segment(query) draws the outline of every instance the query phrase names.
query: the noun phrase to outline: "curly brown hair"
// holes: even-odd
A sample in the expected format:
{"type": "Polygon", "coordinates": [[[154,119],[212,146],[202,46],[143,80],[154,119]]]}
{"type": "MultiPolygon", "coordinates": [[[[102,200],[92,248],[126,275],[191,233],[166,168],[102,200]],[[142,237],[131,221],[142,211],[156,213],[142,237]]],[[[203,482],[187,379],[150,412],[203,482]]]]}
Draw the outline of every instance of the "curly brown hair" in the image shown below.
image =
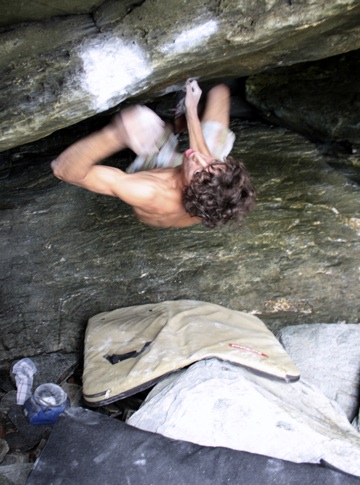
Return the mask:
{"type": "Polygon", "coordinates": [[[231,157],[226,157],[223,162],[219,161],[211,164],[205,169],[195,173],[189,185],[184,188],[183,195],[183,203],[187,212],[192,216],[196,216],[202,219],[202,223],[207,227],[214,228],[225,224],[230,220],[240,222],[244,219],[248,212],[254,208],[256,204],[256,192],[250,181],[248,173],[242,161],[236,161],[231,157]]]}

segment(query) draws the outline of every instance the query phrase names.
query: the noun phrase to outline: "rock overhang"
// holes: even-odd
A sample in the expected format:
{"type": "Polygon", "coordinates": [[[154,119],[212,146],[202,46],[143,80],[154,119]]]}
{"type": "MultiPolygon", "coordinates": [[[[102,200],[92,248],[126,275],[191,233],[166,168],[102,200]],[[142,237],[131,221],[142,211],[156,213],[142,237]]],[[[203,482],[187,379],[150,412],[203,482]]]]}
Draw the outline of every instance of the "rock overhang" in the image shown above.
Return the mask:
{"type": "Polygon", "coordinates": [[[0,58],[2,69],[2,88],[0,92],[0,103],[3,107],[0,117],[0,152],[42,138],[56,131],[114,107],[135,96],[155,97],[177,88],[188,76],[196,76],[203,80],[225,77],[242,77],[280,66],[285,66],[325,58],[360,48],[360,5],[354,0],[334,0],[316,5],[309,0],[299,5],[277,0],[267,1],[258,6],[240,0],[226,1],[192,2],[169,0],[165,2],[148,1],[137,4],[130,2],[107,2],[94,8],[88,13],[50,18],[43,21],[20,24],[1,33],[3,49],[0,58]]]}

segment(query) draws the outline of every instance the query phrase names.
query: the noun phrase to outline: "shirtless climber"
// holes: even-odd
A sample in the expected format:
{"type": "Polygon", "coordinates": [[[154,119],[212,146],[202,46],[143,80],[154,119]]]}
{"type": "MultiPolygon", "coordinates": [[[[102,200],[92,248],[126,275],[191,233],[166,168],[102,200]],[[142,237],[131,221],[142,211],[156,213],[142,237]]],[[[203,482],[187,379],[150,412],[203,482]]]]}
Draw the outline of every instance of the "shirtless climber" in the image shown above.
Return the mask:
{"type": "Polygon", "coordinates": [[[228,87],[223,84],[216,86],[209,91],[201,123],[198,116],[198,105],[202,91],[195,80],[189,80],[186,84],[185,111],[190,147],[182,156],[176,149],[176,137],[158,116],[147,107],[135,106],[121,111],[106,127],[75,143],[65,150],[51,165],[55,176],[67,182],[101,194],[117,197],[132,206],[137,217],[144,223],[159,227],[185,227],[201,222],[208,227],[221,226],[230,220],[241,221],[255,205],[255,194],[244,165],[228,156],[236,137],[229,129],[230,100],[228,87]],[[126,147],[132,149],[138,156],[125,173],[118,168],[95,164],[126,147]]]}

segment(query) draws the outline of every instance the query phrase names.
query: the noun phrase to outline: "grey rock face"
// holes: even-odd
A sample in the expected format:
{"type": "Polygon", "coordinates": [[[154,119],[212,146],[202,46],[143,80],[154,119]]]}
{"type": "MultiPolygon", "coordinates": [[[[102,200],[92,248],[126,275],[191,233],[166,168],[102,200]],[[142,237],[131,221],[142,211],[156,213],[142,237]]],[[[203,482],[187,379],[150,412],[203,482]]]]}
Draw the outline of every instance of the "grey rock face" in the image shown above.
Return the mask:
{"type": "Polygon", "coordinates": [[[103,3],[104,0],[46,0],[40,3],[34,2],[30,3],[25,0],[15,0],[9,3],[6,0],[1,2],[2,15],[0,21],[0,26],[4,28],[28,22],[32,22],[48,20],[54,17],[76,14],[76,15],[88,13],[103,3]]]}
{"type": "Polygon", "coordinates": [[[359,411],[360,373],[360,325],[330,324],[311,324],[309,325],[297,325],[281,329],[278,335],[280,341],[301,372],[301,376],[316,386],[329,398],[337,402],[345,412],[350,422],[359,411]]]}
{"type": "Polygon", "coordinates": [[[66,16],[37,23],[24,24],[0,33],[1,46],[0,59],[2,84],[0,94],[0,151],[41,138],[59,129],[116,106],[127,98],[140,94],[151,96],[173,90],[189,76],[200,76],[203,80],[225,77],[241,77],[271,68],[325,58],[360,48],[359,22],[360,6],[357,0],[324,0],[317,2],[307,0],[300,3],[269,0],[259,3],[237,0],[222,2],[212,2],[177,0],[151,0],[132,6],[122,2],[105,3],[92,15],[66,16]]]}
{"type": "MultiPolygon", "coordinates": [[[[52,352],[78,352],[82,350],[84,330],[88,319],[93,315],[119,307],[177,299],[193,299],[215,303],[237,310],[253,312],[274,332],[289,324],[324,322],[358,322],[360,283],[357,269],[360,258],[359,228],[360,198],[357,185],[341,172],[328,168],[333,158],[324,156],[308,141],[281,128],[270,127],[257,122],[245,123],[233,122],[232,127],[237,137],[232,156],[244,158],[258,193],[258,205],[243,227],[209,231],[200,225],[180,230],[165,230],[148,227],[135,220],[129,208],[119,200],[91,193],[58,181],[53,177],[49,164],[54,154],[54,146],[46,139],[42,145],[12,152],[1,181],[2,203],[0,226],[2,297],[0,305],[1,331],[0,361],[4,363],[14,359],[52,352]]],[[[129,161],[127,151],[113,158],[108,162],[124,168],[129,161]]],[[[339,163],[357,157],[342,155],[335,159],[339,163]]]]}
{"type": "Polygon", "coordinates": [[[360,85],[358,81],[360,69],[360,57],[359,52],[355,51],[342,56],[317,62],[270,70],[259,74],[252,75],[247,81],[247,92],[248,100],[253,103],[270,123],[280,124],[298,132],[301,132],[311,139],[330,143],[349,144],[360,145],[360,126],[359,121],[360,99],[360,85]]]}

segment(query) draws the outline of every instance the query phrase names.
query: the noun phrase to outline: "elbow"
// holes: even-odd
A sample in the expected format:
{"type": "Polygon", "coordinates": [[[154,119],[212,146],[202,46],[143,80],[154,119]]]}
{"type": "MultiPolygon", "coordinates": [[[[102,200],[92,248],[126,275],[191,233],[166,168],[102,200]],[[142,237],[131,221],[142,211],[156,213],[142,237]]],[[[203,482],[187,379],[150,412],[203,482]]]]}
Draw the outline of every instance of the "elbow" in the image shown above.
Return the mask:
{"type": "Polygon", "coordinates": [[[70,184],[77,185],[81,186],[83,179],[77,172],[67,166],[68,165],[63,163],[58,159],[56,159],[51,162],[51,168],[53,173],[55,177],[61,180],[70,184]]]}
{"type": "Polygon", "coordinates": [[[60,163],[58,159],[56,159],[51,162],[51,168],[53,172],[54,176],[61,180],[72,184],[76,184],[76,181],[72,175],[61,162],[60,163]]]}
{"type": "Polygon", "coordinates": [[[60,166],[58,161],[57,160],[53,160],[51,163],[51,168],[54,175],[56,177],[61,180],[64,180],[64,177],[60,166]]]}

